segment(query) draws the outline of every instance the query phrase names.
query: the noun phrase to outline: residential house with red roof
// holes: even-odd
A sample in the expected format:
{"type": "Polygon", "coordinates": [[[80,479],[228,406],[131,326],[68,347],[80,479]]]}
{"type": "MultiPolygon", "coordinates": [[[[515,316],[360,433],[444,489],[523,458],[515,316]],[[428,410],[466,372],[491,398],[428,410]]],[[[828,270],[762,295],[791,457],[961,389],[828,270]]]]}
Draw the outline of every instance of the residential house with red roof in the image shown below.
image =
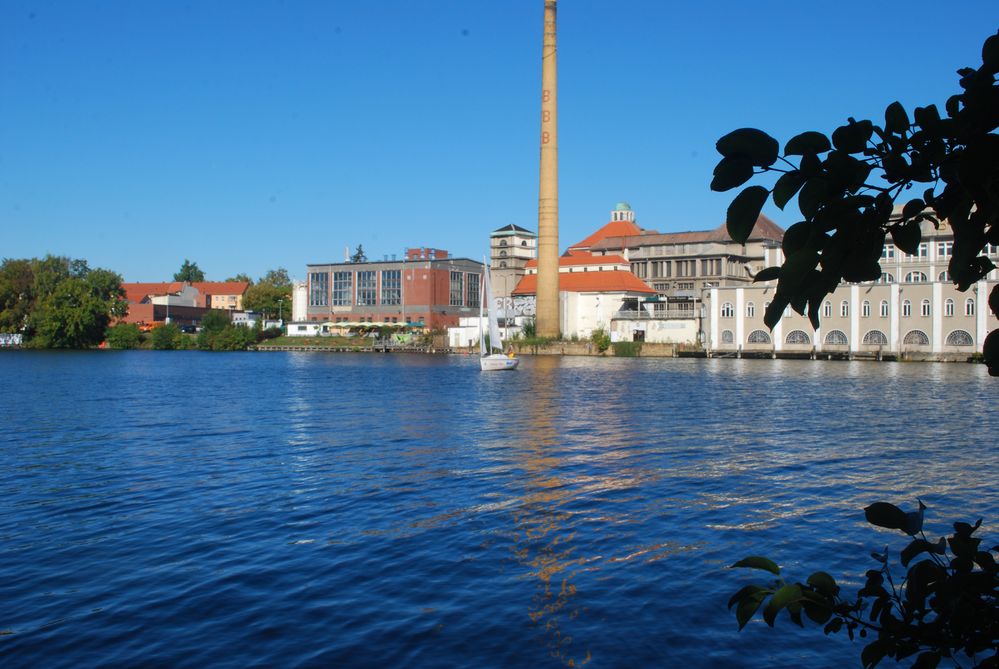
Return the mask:
{"type": "Polygon", "coordinates": [[[122,284],[129,310],[121,322],[135,323],[149,326],[167,321],[183,324],[197,324],[208,309],[219,309],[233,311],[242,309],[242,297],[249,285],[245,282],[200,282],[192,283],[176,282],[143,282],[122,284]]]}

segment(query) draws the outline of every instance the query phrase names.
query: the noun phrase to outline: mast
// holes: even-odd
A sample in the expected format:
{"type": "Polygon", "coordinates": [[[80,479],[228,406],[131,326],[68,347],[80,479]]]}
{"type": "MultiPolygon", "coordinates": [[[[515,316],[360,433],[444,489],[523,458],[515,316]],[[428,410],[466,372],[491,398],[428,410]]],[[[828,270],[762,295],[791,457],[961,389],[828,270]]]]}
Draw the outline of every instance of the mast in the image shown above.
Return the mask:
{"type": "Polygon", "coordinates": [[[558,274],[558,173],[557,126],[556,28],[556,0],[544,0],[544,21],[542,73],[539,200],[538,213],[538,276],[536,298],[536,330],[539,337],[558,337],[560,333],[558,274]]]}

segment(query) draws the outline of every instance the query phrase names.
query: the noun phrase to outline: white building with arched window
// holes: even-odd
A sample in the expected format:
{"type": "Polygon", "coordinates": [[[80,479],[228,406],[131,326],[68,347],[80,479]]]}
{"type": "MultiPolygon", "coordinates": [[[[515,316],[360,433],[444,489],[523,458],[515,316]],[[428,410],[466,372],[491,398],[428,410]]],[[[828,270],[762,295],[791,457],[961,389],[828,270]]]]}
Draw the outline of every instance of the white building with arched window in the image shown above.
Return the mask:
{"type": "MultiPolygon", "coordinates": [[[[988,306],[989,293],[999,281],[998,269],[963,293],[949,280],[948,265],[953,246],[950,228],[944,221],[938,230],[928,223],[922,223],[923,242],[915,255],[909,255],[896,248],[888,237],[880,262],[883,273],[878,281],[842,285],[823,299],[819,309],[820,329],[814,329],[807,317],[787,309],[771,332],[765,324],[762,309],[752,316],[738,306],[750,303],[766,304],[773,300],[777,281],[741,286],[719,286],[705,291],[703,342],[711,353],[823,355],[858,357],[892,356],[922,359],[965,359],[981,351],[986,335],[999,325],[988,306]],[[731,342],[722,340],[721,330],[736,333],[731,342]]],[[[989,246],[983,252],[999,266],[999,249],[989,246]]],[[[784,262],[778,254],[772,265],[784,262]]]]}

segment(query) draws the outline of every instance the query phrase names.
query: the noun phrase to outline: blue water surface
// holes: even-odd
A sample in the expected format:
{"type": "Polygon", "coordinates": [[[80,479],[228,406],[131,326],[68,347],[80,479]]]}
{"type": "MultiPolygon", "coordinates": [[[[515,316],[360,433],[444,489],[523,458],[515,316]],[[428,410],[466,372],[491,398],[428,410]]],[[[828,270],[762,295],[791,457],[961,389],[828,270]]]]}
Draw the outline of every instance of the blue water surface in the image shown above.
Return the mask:
{"type": "Polygon", "coordinates": [[[0,663],[5,667],[175,666],[180,667],[560,667],[858,667],[861,643],[780,622],[774,630],[756,620],[740,633],[725,602],[742,584],[766,574],[726,568],[744,555],[770,555],[796,580],[821,567],[855,590],[876,549],[904,547],[905,538],[865,524],[862,507],[880,499],[908,507],[923,499],[931,534],[947,533],[950,522],[985,517],[984,536],[997,539],[999,461],[995,450],[997,381],[978,365],[740,360],[525,358],[517,372],[480,373],[474,357],[388,354],[137,352],[0,353],[0,458],[0,663]]]}

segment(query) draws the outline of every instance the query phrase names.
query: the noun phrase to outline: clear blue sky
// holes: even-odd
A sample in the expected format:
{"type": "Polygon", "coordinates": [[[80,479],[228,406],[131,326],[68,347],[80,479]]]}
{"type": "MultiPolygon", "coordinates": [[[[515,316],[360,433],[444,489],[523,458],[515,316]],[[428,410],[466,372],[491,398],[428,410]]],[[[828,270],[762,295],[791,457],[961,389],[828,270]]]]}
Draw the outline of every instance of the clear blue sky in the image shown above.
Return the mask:
{"type": "MultiPolygon", "coordinates": [[[[477,259],[487,250],[489,231],[511,223],[536,230],[542,0],[166,1],[0,0],[0,258],[67,254],[119,272],[129,281],[168,280],[187,257],[218,281],[242,271],[256,277],[279,266],[302,279],[306,263],[335,261],[361,243],[371,259],[425,244],[477,259]]],[[[884,106],[897,99],[910,109],[957,93],[957,67],[980,65],[980,44],[999,27],[998,2],[719,2],[562,0],[559,7],[560,247],[581,239],[606,222],[616,201],[630,201],[642,226],[668,232],[720,225],[732,195],[709,192],[716,138],[737,127],[758,126],[783,141],[804,129],[830,131],[849,117],[883,119],[884,106]]],[[[786,228],[798,219],[770,207],[764,211],[786,228]]]]}

